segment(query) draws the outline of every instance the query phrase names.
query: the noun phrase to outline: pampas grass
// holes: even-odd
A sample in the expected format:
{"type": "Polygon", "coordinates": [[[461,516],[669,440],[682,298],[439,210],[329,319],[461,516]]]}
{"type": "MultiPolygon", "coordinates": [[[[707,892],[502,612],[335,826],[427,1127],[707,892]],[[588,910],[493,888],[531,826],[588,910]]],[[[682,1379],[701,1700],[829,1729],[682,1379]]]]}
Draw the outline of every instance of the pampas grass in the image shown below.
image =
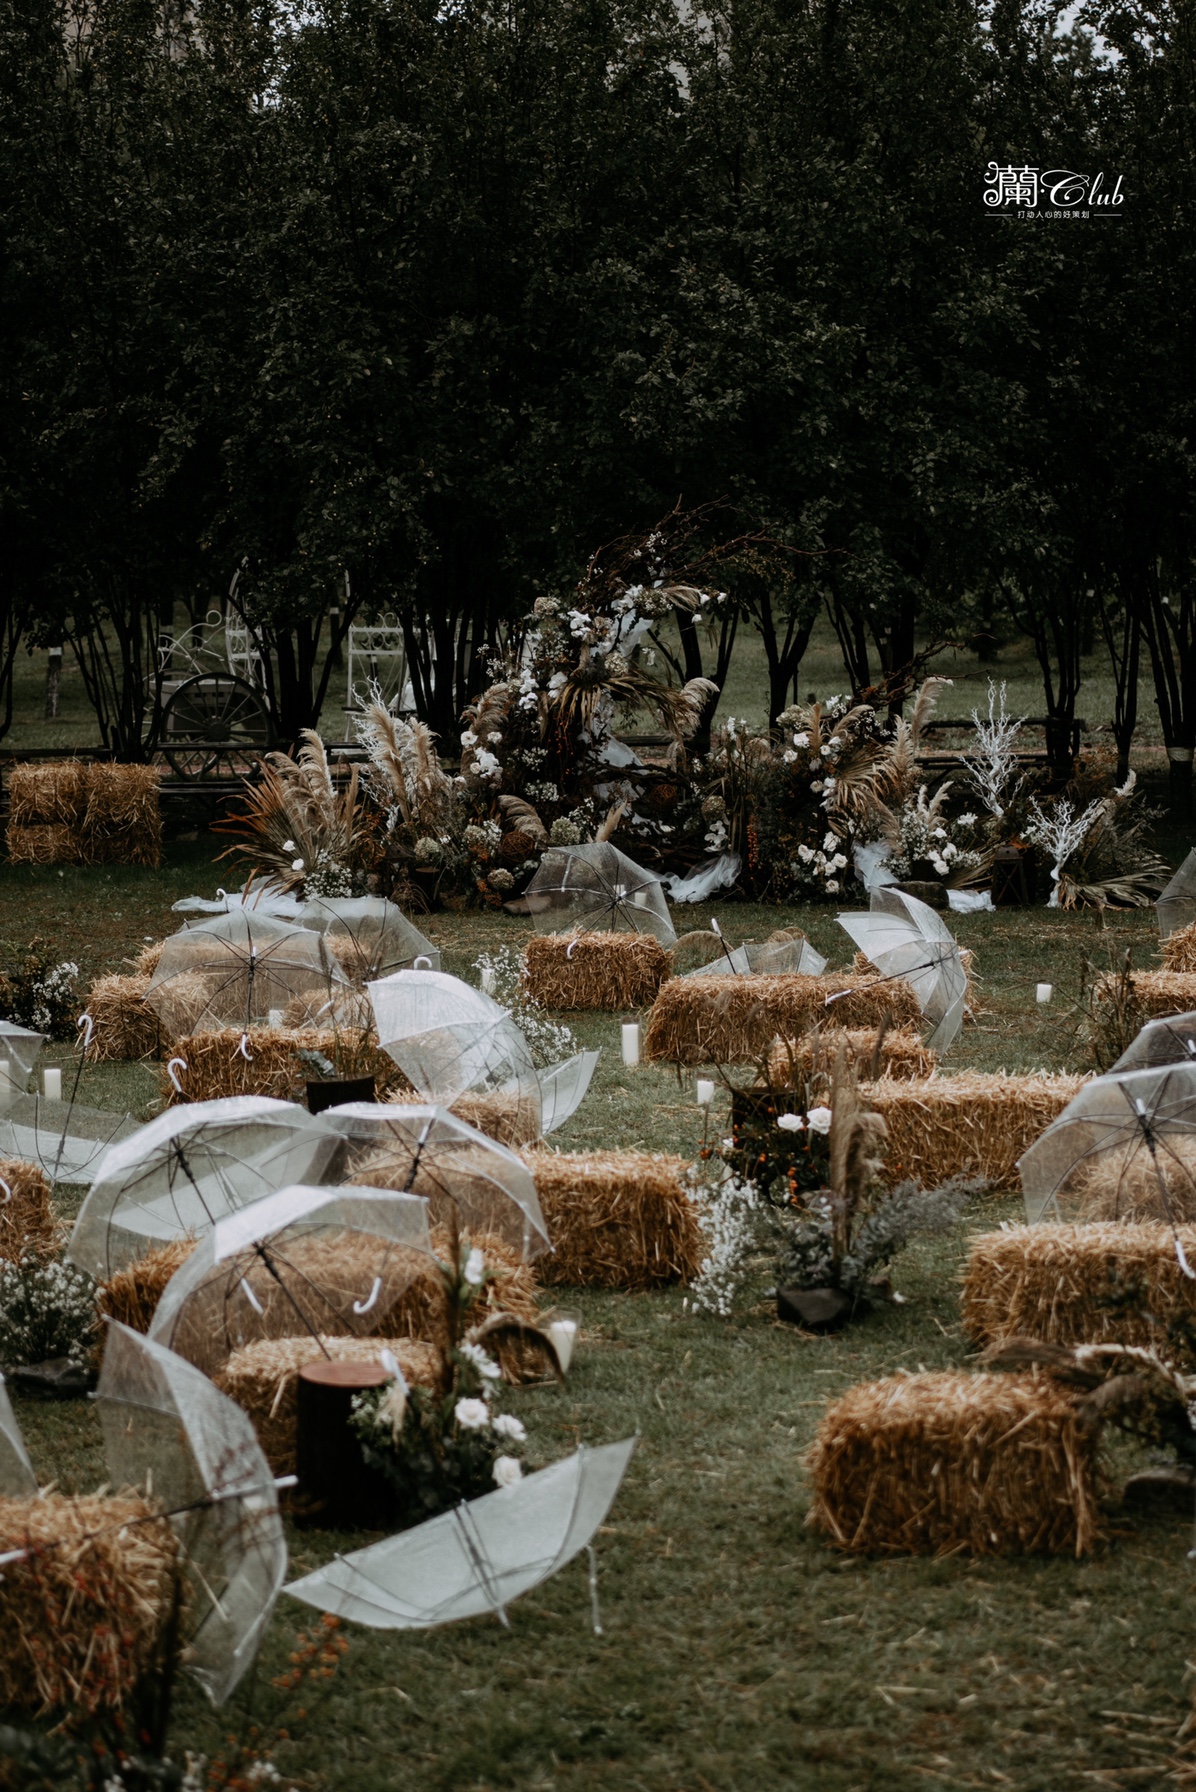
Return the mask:
{"type": "Polygon", "coordinates": [[[907,982],[843,972],[839,975],[719,976],[672,980],[663,986],[650,1013],[643,1046],[645,1060],[690,1066],[706,1063],[754,1063],[767,1056],[775,1037],[796,1037],[811,1026],[832,1023],[843,1028],[876,1026],[887,1020],[895,1026],[916,1026],[921,1018],[917,1000],[907,982]],[[827,1007],[827,996],[847,994],[827,1007]]]}
{"type": "Polygon", "coordinates": [[[681,1158],[639,1151],[567,1153],[544,1148],[522,1154],[534,1175],[541,1206],[554,1250],[537,1259],[537,1272],[544,1283],[640,1290],[694,1280],[709,1247],[698,1220],[697,1209],[680,1181],[685,1165],[681,1158]]]}

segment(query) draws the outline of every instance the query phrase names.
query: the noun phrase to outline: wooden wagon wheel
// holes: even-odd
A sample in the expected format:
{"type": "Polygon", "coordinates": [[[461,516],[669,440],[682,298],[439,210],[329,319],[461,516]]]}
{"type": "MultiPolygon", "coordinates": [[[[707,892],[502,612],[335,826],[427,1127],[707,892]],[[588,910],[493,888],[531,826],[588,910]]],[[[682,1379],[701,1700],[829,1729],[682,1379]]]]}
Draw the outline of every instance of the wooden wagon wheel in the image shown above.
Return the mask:
{"type": "Polygon", "coordinates": [[[255,769],[261,755],[274,744],[272,720],[259,692],[248,682],[227,672],[204,673],[186,680],[167,698],[162,711],[162,751],[176,775],[189,779],[243,777],[255,769]]]}

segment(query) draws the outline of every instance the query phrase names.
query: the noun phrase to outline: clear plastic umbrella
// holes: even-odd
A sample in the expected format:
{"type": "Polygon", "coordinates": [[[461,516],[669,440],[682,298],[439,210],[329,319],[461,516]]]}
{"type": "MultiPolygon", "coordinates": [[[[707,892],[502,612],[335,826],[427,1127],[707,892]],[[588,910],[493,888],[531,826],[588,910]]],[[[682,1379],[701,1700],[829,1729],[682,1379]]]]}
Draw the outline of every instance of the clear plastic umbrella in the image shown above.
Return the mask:
{"type": "Polygon", "coordinates": [[[323,936],[296,924],[241,908],[186,927],[167,938],[144,999],[155,1011],[167,1037],[179,1037],[200,1030],[247,1026],[300,999],[313,1017],[349,980],[329,957],[323,936]]]}
{"type": "Polygon", "coordinates": [[[555,1573],[589,1543],[609,1512],[634,1449],[635,1437],[600,1448],[580,1447],[576,1453],[507,1487],[468,1502],[382,1542],[341,1557],[286,1587],[288,1594],[318,1609],[379,1629],[425,1629],[490,1612],[505,1620],[505,1606],[555,1573]]]}
{"type": "Polygon", "coordinates": [[[332,951],[348,974],[359,980],[382,979],[404,968],[440,969],[440,952],[394,903],[378,895],[353,898],[312,898],[305,901],[298,916],[302,927],[325,935],[332,951]],[[348,959],[340,955],[348,948],[348,959]],[[334,942],[342,943],[338,953],[334,942]]]}
{"type": "Polygon", "coordinates": [[[39,1166],[52,1183],[90,1184],[110,1147],[137,1131],[137,1123],[129,1114],[83,1107],[78,1104],[31,1094],[18,1096],[0,1111],[0,1155],[19,1158],[39,1166]]]}
{"type": "Polygon", "coordinates": [[[746,943],[734,948],[728,947],[723,954],[692,970],[682,973],[686,977],[705,977],[735,974],[744,975],[761,975],[798,974],[816,976],[825,971],[827,960],[804,939],[800,941],[746,943]]]}
{"type": "Polygon", "coordinates": [[[577,1110],[588,1091],[602,1053],[598,1051],[586,1051],[537,1072],[540,1087],[541,1105],[540,1134],[545,1136],[560,1128],[577,1110]]]}
{"type": "Polygon", "coordinates": [[[1089,1081],[1018,1161],[1028,1221],[1035,1223],[1049,1213],[1068,1217],[1150,1219],[1172,1223],[1196,1218],[1196,1063],[1186,1062],[1106,1075],[1089,1081]]]}
{"type": "Polygon", "coordinates": [[[32,1075],[40,1052],[48,1036],[6,1020],[0,1020],[0,1094],[9,1094],[22,1091],[32,1075]]]}
{"type": "Polygon", "coordinates": [[[39,1488],[10,1399],[4,1377],[0,1374],[0,1497],[13,1498],[37,1496],[39,1488]]]}
{"type": "Polygon", "coordinates": [[[286,1573],[286,1551],[273,1476],[246,1415],[199,1371],[168,1350],[117,1322],[110,1322],[98,1392],[109,1479],[117,1486],[143,1487],[168,1514],[179,1538],[191,1585],[183,1610],[187,1666],[217,1705],[227,1698],[253,1661],[286,1573]]]}
{"type": "Polygon", "coordinates": [[[551,1248],[532,1173],[515,1153],[441,1106],[353,1103],[327,1110],[321,1120],[344,1141],[336,1169],[344,1179],[409,1192],[427,1198],[429,1224],[449,1224],[454,1216],[461,1231],[499,1236],[529,1259],[551,1248]]]}
{"type": "Polygon", "coordinates": [[[319,1120],[296,1105],[268,1097],[240,1096],[172,1107],[112,1147],[101,1158],[90,1192],[77,1217],[66,1255],[73,1262],[101,1281],[163,1242],[205,1233],[214,1222],[288,1183],[321,1178],[338,1142],[319,1120]]]}
{"type": "Polygon", "coordinates": [[[541,1087],[526,1040],[509,1013],[479,990],[454,977],[434,971],[412,970],[367,985],[380,1045],[390,1054],[419,1095],[429,1102],[449,1106],[468,1093],[490,1094],[503,1098],[511,1110],[512,1131],[533,1139],[541,1133],[541,1087]]]}
{"type": "Polygon", "coordinates": [[[208,1373],[220,1367],[241,1346],[258,1340],[302,1336],[374,1336],[410,1285],[431,1267],[427,1204],[420,1197],[356,1187],[331,1188],[296,1185],[282,1189],[216,1222],[166,1285],[148,1335],[208,1373]]]}
{"type": "Polygon", "coordinates": [[[1110,1069],[1109,1074],[1166,1064],[1196,1061],[1196,1011],[1149,1020],[1110,1069]]]}
{"type": "Polygon", "coordinates": [[[1162,940],[1196,920],[1196,848],[1193,848],[1157,898],[1155,904],[1160,936],[1162,940]]]}
{"type": "Polygon", "coordinates": [[[662,882],[654,873],[645,870],[609,843],[590,843],[576,846],[547,848],[524,896],[537,929],[547,932],[578,931],[627,931],[653,934],[666,948],[677,943],[662,882]]]}
{"type": "Polygon", "coordinates": [[[961,1030],[967,995],[967,979],[958,944],[934,908],[891,886],[874,888],[869,913],[840,914],[837,920],[883,977],[903,979],[911,986],[930,1029],[926,1043],[938,1051],[946,1051],[961,1030]]]}

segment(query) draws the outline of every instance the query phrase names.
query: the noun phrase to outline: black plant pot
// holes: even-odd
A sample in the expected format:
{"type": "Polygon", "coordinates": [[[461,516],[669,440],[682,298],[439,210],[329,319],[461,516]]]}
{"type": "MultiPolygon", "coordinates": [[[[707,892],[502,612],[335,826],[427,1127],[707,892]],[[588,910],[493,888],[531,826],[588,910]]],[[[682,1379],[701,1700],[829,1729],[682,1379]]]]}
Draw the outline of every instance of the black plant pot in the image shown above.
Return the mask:
{"type": "Polygon", "coordinates": [[[832,1288],[777,1288],[776,1298],[778,1318],[810,1332],[829,1333],[842,1329],[852,1316],[856,1304],[839,1290],[832,1288]]]}
{"type": "Polygon", "coordinates": [[[376,1098],[376,1078],[371,1075],[362,1077],[309,1080],[306,1085],[307,1105],[310,1113],[317,1114],[331,1108],[353,1102],[374,1102],[376,1098]]]}
{"type": "Polygon", "coordinates": [[[352,1397],[379,1386],[391,1379],[379,1361],[313,1361],[301,1367],[297,1379],[296,1463],[299,1485],[290,1502],[296,1521],[328,1529],[384,1529],[395,1523],[398,1507],[395,1493],[386,1478],[365,1462],[360,1441],[350,1425],[352,1397]]]}

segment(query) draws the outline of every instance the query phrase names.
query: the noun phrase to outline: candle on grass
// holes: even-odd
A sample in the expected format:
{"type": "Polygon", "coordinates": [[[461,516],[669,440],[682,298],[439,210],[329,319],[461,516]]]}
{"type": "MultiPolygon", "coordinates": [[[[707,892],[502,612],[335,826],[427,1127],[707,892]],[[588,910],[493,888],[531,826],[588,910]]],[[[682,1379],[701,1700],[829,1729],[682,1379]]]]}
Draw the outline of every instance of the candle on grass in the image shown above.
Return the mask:
{"type": "Polygon", "coordinates": [[[577,1331],[577,1324],[575,1320],[563,1318],[551,1321],[547,1329],[549,1337],[553,1340],[562,1373],[568,1370],[576,1343],[577,1331]]]}
{"type": "Polygon", "coordinates": [[[284,1016],[284,1010],[280,1008],[270,1008],[268,1011],[268,1023],[271,1028],[279,1028],[283,1026],[284,1016]]]}
{"type": "Polygon", "coordinates": [[[640,1030],[638,1022],[630,1022],[622,1024],[622,1053],[624,1066],[635,1067],[639,1064],[640,1050],[640,1030]]]}
{"type": "Polygon", "coordinates": [[[62,1070],[57,1067],[50,1067],[43,1070],[43,1093],[46,1099],[60,1101],[62,1097],[62,1070]]]}
{"type": "Polygon", "coordinates": [[[1036,987],[1036,1000],[1039,1005],[1045,1005],[1050,1003],[1053,992],[1053,986],[1048,983],[1038,983],[1036,987]]]}
{"type": "Polygon", "coordinates": [[[696,1078],[696,1102],[699,1107],[708,1108],[713,1104],[715,1089],[714,1081],[710,1079],[696,1078]]]}

